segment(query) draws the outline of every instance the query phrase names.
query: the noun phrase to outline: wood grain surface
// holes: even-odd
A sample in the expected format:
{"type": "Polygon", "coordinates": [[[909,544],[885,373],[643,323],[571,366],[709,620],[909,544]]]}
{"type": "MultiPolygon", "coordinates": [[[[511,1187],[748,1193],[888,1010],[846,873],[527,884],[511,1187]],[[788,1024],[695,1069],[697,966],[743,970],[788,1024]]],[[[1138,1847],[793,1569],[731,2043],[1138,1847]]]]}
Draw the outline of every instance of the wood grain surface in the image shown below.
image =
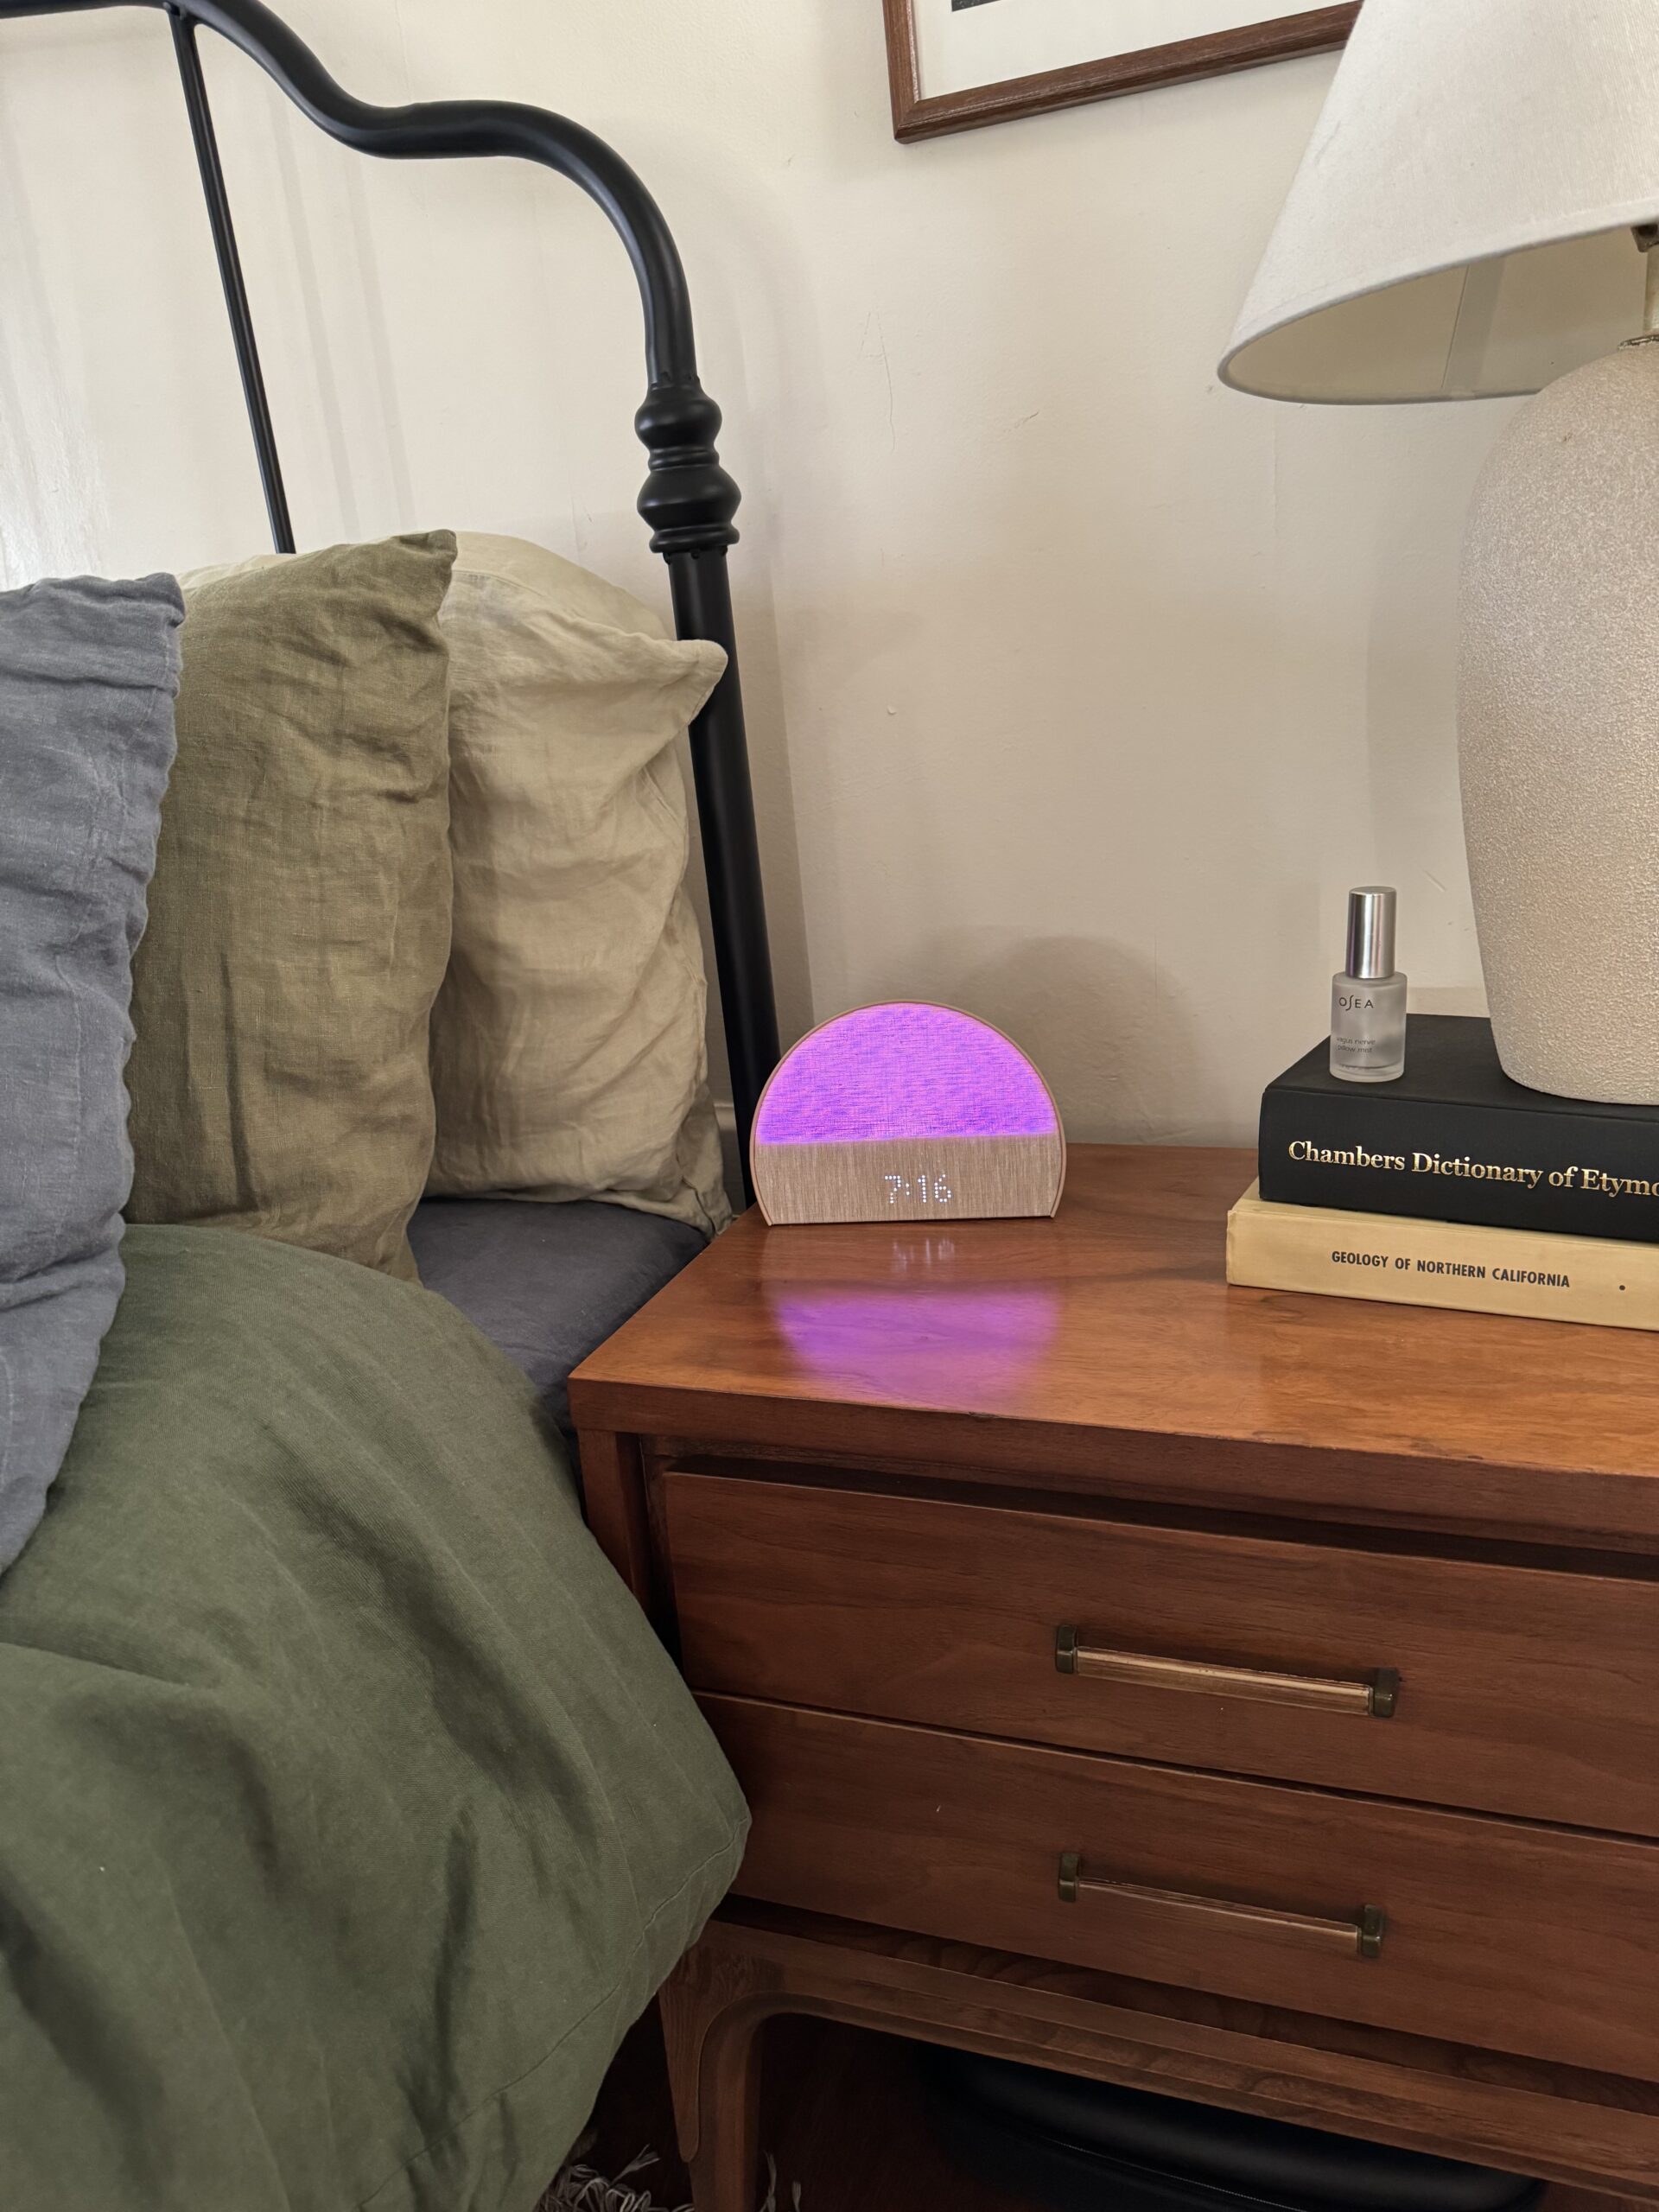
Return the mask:
{"type": "MultiPolygon", "coordinates": [[[[999,2188],[956,2158],[925,2112],[913,2044],[904,2038],[818,2018],[785,2018],[766,2025],[760,2143],[776,2167],[778,2205],[789,2208],[798,2188],[802,2212],[1020,2212],[1046,2211],[1020,2187],[999,2188]]],[[[689,2176],[673,2150],[674,2127],[660,2026],[653,2009],[635,2026],[606,2081],[593,2120],[598,2135],[588,2163],[616,2174],[646,2145],[656,2146],[658,2158],[639,2177],[663,2206],[680,2206],[689,2196],[689,2176]]],[[[1548,2191],[1541,2212],[1632,2212],[1638,2201],[1557,2186],[1548,2191]]]]}
{"type": "Polygon", "coordinates": [[[758,1813],[742,1883],[664,1999],[698,2212],[752,2212],[764,2021],[813,2013],[1414,2146],[1659,2206],[1659,1363],[1631,1333],[1248,1290],[1223,1281],[1224,1219],[1255,1169],[1242,1153],[1075,1147],[1055,1220],[774,1229],[746,1217],[582,1366],[571,1386],[593,1528],[696,1683],[758,1813]],[[1055,1632],[1068,1623],[1104,1673],[1058,1672],[1055,1632]],[[1365,1905],[1386,1915],[1379,1956],[1352,1936],[1365,1905]],[[1398,1675],[1398,1701],[1379,1717],[1367,1685],[1398,1675]]]}
{"type": "Polygon", "coordinates": [[[1468,1529],[1548,1541],[1659,1546],[1659,1360],[1649,1340],[1630,1332],[1228,1287],[1223,1272],[1225,1213],[1255,1174],[1246,1152],[1072,1147],[1065,1198],[1053,1221],[957,1223],[945,1231],[880,1225],[770,1230],[751,1211],[575,1371],[570,1395],[581,1427],[834,1459],[957,1465],[977,1479],[1013,1477],[1095,1495],[1150,1496],[1423,1528],[1468,1529]]]}
{"type": "Polygon", "coordinates": [[[1052,1217],[1061,1194],[1066,1152],[1057,1125],[1043,1136],[912,1139],[791,1144],[756,1142],[752,1150],[752,1173],[757,1204],[770,1225],[920,1222],[930,1225],[970,1218],[1052,1217]]]}
{"type": "MultiPolygon", "coordinates": [[[[1659,2091],[1494,2056],[1474,2063],[1459,2050],[1367,2029],[1335,2030],[1316,2021],[987,1950],[739,1903],[713,1924],[663,1993],[676,2107],[695,2138],[721,2087],[718,2067],[705,2065],[713,2036],[733,2016],[759,2023],[785,2012],[834,2019],[1135,2087],[1484,2164],[1596,2191],[1624,2191],[1621,2202],[1659,2203],[1659,2091]]],[[[704,2164],[696,2212],[748,2212],[756,2201],[741,2155],[704,2164]]],[[[1548,2212],[1613,2212],[1551,2195],[1548,2212]]],[[[914,2212],[951,2202],[948,2194],[914,2200],[914,2212]]],[[[855,2104],[843,2112],[849,2126],[861,2117],[855,2104]]]]}
{"type": "Polygon", "coordinates": [[[1659,2073],[1659,1847],[1643,1843],[1058,1751],[740,1700],[709,1697],[702,1701],[750,1800],[755,1822],[737,1887],[742,1895],[1350,2019],[1615,2073],[1659,2073]],[[1096,1895],[1062,1904],[1057,1878],[1060,1853],[1079,1852],[1088,1872],[1150,1889],[1319,1919],[1354,1921],[1366,1904],[1388,1915],[1382,1955],[1374,1961],[1334,1954],[1250,1921],[1096,1895]]]}
{"type": "Polygon", "coordinates": [[[684,1669],[697,1688],[1586,1826],[1659,1835],[1659,1581],[1319,1543],[1287,1541],[855,1490],[671,1471],[662,1483],[684,1669]],[[1361,1686],[1380,1669],[1401,1676],[1390,1718],[1238,1695],[1221,1672],[1195,1689],[1102,1681],[1056,1670],[1056,1630],[1067,1622],[1096,1647],[1361,1686]]]}

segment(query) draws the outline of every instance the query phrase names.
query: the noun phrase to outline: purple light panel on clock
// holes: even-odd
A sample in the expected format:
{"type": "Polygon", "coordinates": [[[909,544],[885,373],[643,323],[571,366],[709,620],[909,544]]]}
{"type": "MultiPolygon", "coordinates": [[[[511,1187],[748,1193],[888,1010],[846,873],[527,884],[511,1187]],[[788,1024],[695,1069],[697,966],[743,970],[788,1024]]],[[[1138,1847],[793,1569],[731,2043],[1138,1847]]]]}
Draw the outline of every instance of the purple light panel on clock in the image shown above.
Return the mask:
{"type": "Polygon", "coordinates": [[[809,1036],[785,1059],[764,1096],[754,1130],[757,1144],[775,1145],[1048,1136],[1058,1132],[1058,1117],[1046,1087],[1032,1065],[1011,1042],[986,1023],[952,1009],[920,1002],[893,1002],[849,1012],[809,1036]]]}

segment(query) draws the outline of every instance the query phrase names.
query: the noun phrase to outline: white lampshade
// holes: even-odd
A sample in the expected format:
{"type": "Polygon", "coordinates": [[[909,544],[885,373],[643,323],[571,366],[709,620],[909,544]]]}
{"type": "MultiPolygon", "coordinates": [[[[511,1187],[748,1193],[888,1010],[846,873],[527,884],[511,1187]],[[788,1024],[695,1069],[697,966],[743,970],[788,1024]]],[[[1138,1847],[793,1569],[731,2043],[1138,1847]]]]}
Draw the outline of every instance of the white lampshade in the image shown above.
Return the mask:
{"type": "Polygon", "coordinates": [[[1642,329],[1645,268],[1630,231],[1659,217],[1659,0],[1367,0],[1219,372],[1239,390],[1283,399],[1360,403],[1491,397],[1535,391],[1642,329]]]}

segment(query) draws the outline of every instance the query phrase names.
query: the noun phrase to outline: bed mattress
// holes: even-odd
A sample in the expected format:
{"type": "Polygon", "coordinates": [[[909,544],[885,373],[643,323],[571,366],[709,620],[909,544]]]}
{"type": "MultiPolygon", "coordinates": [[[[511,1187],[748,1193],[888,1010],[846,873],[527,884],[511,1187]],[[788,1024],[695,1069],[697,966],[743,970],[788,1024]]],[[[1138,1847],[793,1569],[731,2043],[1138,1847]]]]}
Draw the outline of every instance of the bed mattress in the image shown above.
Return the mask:
{"type": "Polygon", "coordinates": [[[431,1199],[417,1208],[408,1233],[423,1283],[455,1306],[529,1376],[544,1408],[568,1439],[571,1436],[566,1383],[572,1370],[696,1256],[706,1242],[698,1230],[673,1220],[597,1201],[549,1205],[501,1199],[431,1199]]]}

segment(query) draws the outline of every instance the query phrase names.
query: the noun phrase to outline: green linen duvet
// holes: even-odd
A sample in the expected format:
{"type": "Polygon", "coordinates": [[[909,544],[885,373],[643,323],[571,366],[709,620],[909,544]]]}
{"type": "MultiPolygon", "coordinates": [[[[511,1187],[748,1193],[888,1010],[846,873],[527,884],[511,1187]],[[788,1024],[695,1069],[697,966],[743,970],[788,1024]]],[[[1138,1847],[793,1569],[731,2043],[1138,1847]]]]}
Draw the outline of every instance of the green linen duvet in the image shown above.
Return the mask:
{"type": "Polygon", "coordinates": [[[583,1527],[569,1473],[516,1370],[436,1297],[350,1264],[226,1230],[149,1228],[126,1236],[127,1290],[43,1526],[0,1586],[0,2199],[6,2212],[516,2212],[533,2205],[582,2126],[618,2039],[695,1935],[735,1872],[747,1818],[734,1783],[679,1679],[583,1527]]]}

